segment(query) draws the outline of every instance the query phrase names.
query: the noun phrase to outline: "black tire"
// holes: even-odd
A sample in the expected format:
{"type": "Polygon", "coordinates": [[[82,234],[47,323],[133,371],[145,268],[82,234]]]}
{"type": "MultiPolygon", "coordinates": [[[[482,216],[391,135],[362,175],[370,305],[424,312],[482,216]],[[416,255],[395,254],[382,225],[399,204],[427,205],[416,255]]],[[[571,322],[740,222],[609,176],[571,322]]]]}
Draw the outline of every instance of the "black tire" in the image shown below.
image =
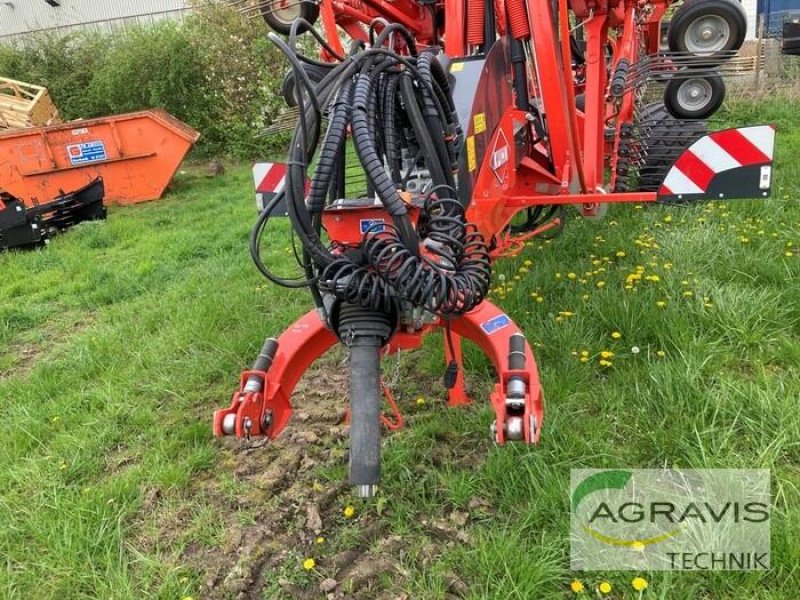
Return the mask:
{"type": "Polygon", "coordinates": [[[717,74],[693,77],[687,76],[687,71],[681,71],[667,83],[664,93],[664,103],[666,108],[672,116],[678,119],[706,119],[712,115],[718,110],[725,98],[726,90],[722,77],[717,74]],[[692,94],[697,94],[696,99],[692,94]]]}
{"type": "MultiPolygon", "coordinates": [[[[301,18],[306,20],[313,26],[319,15],[319,6],[316,2],[305,0],[267,0],[261,4],[261,14],[264,19],[271,29],[283,35],[287,35],[290,33],[292,24],[295,19],[301,18]],[[289,6],[281,6],[287,4],[289,6]]],[[[303,33],[309,28],[302,24],[296,32],[303,33]]]]}
{"type": "Polygon", "coordinates": [[[681,121],[672,116],[661,101],[644,106],[639,113],[638,125],[642,160],[639,170],[638,190],[643,191],[658,191],[669,170],[681,154],[696,140],[707,133],[706,123],[702,121],[681,121]]]}
{"type": "MultiPolygon", "coordinates": [[[[295,81],[295,77],[293,69],[289,69],[285,75],[281,87],[281,94],[288,107],[294,107],[297,105],[295,81]]],[[[330,68],[312,64],[304,64],[303,67],[311,82],[316,85],[330,72],[330,68]]]]}
{"type": "Polygon", "coordinates": [[[704,67],[719,63],[729,57],[743,45],[747,26],[746,15],[740,3],[735,0],[686,0],[672,17],[668,34],[668,44],[671,51],[688,54],[701,59],[704,67]],[[711,37],[706,40],[692,35],[707,32],[711,37]],[[698,31],[704,24],[709,26],[702,31],[698,31]],[[717,27],[717,33],[713,30],[717,27]]]}

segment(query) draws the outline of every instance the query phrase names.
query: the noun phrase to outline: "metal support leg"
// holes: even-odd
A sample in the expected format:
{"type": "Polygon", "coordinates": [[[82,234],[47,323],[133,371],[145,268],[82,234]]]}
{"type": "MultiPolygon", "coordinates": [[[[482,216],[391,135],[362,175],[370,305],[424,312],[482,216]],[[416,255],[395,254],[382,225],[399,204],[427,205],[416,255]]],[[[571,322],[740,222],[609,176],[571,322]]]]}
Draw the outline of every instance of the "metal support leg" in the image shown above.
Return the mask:
{"type": "Polygon", "coordinates": [[[444,345],[445,351],[445,359],[446,365],[450,365],[451,361],[455,361],[458,367],[457,377],[452,388],[448,390],[448,403],[450,407],[468,405],[471,401],[466,392],[464,380],[464,371],[461,341],[462,337],[453,332],[450,332],[450,343],[447,339],[447,332],[445,332],[445,341],[444,345]],[[450,348],[451,342],[453,349],[452,353],[450,348]]]}

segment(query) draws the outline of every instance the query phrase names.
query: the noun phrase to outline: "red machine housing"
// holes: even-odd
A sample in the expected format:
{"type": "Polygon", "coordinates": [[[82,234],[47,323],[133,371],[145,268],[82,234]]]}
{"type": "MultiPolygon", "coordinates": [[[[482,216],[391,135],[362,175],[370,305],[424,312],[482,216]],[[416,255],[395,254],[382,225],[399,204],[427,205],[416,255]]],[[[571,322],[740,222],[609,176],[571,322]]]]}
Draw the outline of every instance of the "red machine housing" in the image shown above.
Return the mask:
{"type": "MultiPolygon", "coordinates": [[[[767,197],[770,192],[775,129],[769,125],[734,129],[696,137],[658,178],[658,184],[629,188],[628,172],[645,166],[653,146],[638,118],[642,86],[651,65],[666,63],[659,53],[660,25],[671,0],[452,0],[427,2],[368,0],[320,0],[319,11],[329,47],[321,53],[326,60],[345,53],[339,30],[368,45],[372,34],[397,22],[407,28],[418,47],[441,46],[463,135],[458,154],[458,198],[466,209],[466,218],[489,243],[492,259],[519,253],[527,240],[563,226],[559,215],[520,233],[512,227],[515,217],[539,206],[574,205],[587,218],[601,214],[605,204],[623,202],[668,202],[741,197],[767,197]],[[575,30],[584,37],[576,50],[575,30]]],[[[381,351],[384,355],[418,347],[425,335],[444,328],[446,363],[458,366],[448,391],[449,405],[467,404],[461,357],[461,339],[471,340],[486,353],[498,376],[490,401],[496,415],[492,436],[499,443],[510,441],[537,442],[543,423],[543,396],[533,352],[518,327],[497,307],[485,300],[473,310],[449,320],[433,314],[420,323],[402,322],[381,351]]],[[[297,321],[278,340],[265,367],[245,372],[229,406],[214,413],[215,434],[276,437],[285,428],[292,411],[290,399],[296,383],[308,366],[338,341],[329,324],[314,310],[297,321]]],[[[367,233],[393,221],[387,210],[368,199],[360,205],[328,205],[323,216],[324,229],[335,246],[357,246],[367,233]]],[[[404,36],[389,36],[386,48],[404,54],[412,50],[404,36]]],[[[412,193],[406,201],[416,229],[418,206],[412,193]]],[[[269,190],[260,188],[262,206],[268,203],[269,190]]],[[[706,55],[702,60],[713,63],[717,55],[706,55]]]]}

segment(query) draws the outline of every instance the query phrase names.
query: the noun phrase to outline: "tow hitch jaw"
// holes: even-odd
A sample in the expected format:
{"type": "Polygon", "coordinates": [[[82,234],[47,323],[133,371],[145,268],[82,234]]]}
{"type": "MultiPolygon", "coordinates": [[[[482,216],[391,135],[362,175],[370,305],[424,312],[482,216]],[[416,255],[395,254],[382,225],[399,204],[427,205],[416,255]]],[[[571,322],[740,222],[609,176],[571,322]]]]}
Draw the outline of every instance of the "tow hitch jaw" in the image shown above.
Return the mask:
{"type": "MultiPolygon", "coordinates": [[[[445,344],[446,363],[457,365],[457,374],[448,384],[447,394],[450,407],[470,403],[465,387],[461,348],[463,339],[473,342],[488,356],[498,376],[490,401],[495,413],[495,419],[491,426],[492,437],[499,445],[509,441],[537,443],[543,420],[543,398],[536,363],[530,346],[516,324],[504,312],[486,300],[475,309],[464,315],[445,322],[440,320],[413,332],[402,331],[394,334],[380,352],[381,358],[399,351],[419,348],[424,336],[446,326],[449,330],[445,344]]],[[[336,335],[322,320],[317,311],[311,311],[302,317],[277,339],[268,339],[252,369],[242,373],[239,388],[233,395],[229,407],[214,412],[214,435],[219,436],[234,436],[247,439],[262,436],[274,439],[284,430],[290,420],[293,409],[290,399],[298,381],[313,362],[339,341],[336,335]]],[[[384,414],[382,421],[389,429],[398,429],[403,420],[390,393],[387,399],[394,415],[391,420],[384,414]]],[[[373,495],[377,481],[364,482],[353,481],[366,496],[373,495]]],[[[378,373],[376,395],[383,398],[385,390],[378,373]]],[[[360,419],[361,414],[352,414],[352,420],[360,419]]]]}

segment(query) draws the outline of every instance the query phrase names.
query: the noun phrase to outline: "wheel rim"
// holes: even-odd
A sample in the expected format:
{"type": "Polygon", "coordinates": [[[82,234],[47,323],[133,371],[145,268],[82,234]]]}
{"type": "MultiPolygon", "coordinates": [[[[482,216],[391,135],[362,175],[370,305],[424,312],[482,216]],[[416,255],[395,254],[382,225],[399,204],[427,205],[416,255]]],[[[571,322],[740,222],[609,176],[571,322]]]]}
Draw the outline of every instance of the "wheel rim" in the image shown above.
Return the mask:
{"type": "Polygon", "coordinates": [[[267,3],[263,10],[270,15],[276,20],[285,23],[288,27],[295,20],[301,16],[302,8],[302,4],[300,0],[272,0],[267,3]]]}
{"type": "Polygon", "coordinates": [[[695,112],[704,109],[711,101],[713,94],[712,86],[708,80],[703,78],[692,78],[684,81],[678,90],[677,97],[678,103],[680,107],[689,112],[695,112]]]}
{"type": "Polygon", "coordinates": [[[703,15],[692,22],[687,28],[685,35],[685,44],[688,51],[695,55],[706,56],[719,52],[725,49],[731,38],[731,29],[729,23],[722,17],[718,15],[703,15]]]}

